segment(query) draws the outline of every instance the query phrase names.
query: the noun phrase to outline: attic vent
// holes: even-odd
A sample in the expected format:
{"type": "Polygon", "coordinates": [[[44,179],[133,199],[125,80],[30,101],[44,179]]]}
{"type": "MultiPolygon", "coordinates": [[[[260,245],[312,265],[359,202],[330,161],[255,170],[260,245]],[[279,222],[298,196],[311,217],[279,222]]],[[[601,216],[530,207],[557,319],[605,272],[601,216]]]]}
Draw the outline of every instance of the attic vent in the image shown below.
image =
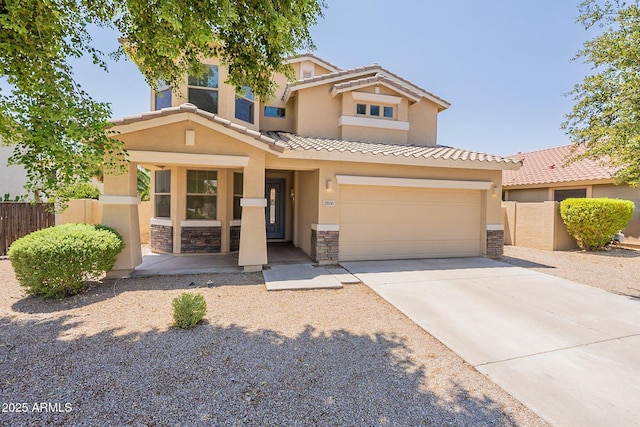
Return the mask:
{"type": "Polygon", "coordinates": [[[308,70],[304,70],[302,76],[303,79],[307,79],[312,77],[312,71],[308,70]]]}

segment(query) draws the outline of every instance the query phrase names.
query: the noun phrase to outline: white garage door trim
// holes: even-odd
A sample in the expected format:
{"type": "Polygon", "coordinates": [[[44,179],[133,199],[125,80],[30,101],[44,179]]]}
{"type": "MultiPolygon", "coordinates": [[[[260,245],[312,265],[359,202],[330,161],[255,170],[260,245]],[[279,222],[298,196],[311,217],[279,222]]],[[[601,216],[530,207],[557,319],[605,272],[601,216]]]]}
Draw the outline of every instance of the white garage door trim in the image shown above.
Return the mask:
{"type": "Polygon", "coordinates": [[[381,186],[392,187],[426,188],[443,189],[488,190],[493,187],[492,181],[475,181],[453,180],[424,179],[402,178],[397,178],[369,176],[336,175],[337,184],[346,185],[381,186]]]}

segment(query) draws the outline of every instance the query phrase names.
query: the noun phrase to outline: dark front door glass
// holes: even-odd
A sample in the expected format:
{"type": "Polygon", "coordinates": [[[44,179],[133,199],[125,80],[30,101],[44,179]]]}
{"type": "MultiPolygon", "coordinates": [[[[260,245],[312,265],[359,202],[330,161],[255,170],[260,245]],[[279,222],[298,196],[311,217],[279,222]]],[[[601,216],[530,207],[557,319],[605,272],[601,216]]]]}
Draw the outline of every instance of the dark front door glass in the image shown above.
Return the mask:
{"type": "Polygon", "coordinates": [[[265,211],[266,229],[266,235],[267,239],[285,239],[285,179],[266,179],[265,194],[267,201],[267,206],[265,211]]]}

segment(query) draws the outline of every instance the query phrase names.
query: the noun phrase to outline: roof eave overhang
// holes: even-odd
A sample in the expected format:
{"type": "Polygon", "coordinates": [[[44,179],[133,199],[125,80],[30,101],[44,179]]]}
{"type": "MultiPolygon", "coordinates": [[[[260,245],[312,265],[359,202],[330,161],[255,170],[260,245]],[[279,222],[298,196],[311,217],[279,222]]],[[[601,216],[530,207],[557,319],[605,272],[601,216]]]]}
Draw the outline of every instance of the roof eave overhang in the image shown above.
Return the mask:
{"type": "Polygon", "coordinates": [[[332,89],[331,94],[334,97],[342,93],[349,92],[371,86],[377,86],[381,85],[388,88],[393,91],[403,96],[416,103],[421,100],[420,96],[401,89],[393,85],[389,84],[384,81],[375,81],[358,85],[341,88],[336,88],[335,85],[332,89]]]}
{"type": "Polygon", "coordinates": [[[259,132],[248,129],[228,121],[221,123],[214,121],[193,112],[185,112],[181,111],[175,113],[142,119],[136,117],[123,119],[114,121],[112,126],[108,129],[110,136],[117,139],[117,135],[147,130],[162,126],[185,122],[196,123],[215,131],[226,135],[260,149],[277,154],[283,152],[285,148],[282,144],[270,138],[265,137],[259,132]]]}
{"type": "Polygon", "coordinates": [[[572,187],[592,185],[613,184],[615,183],[614,179],[610,178],[602,178],[600,179],[585,180],[575,181],[564,181],[546,182],[522,184],[507,184],[503,182],[502,187],[505,190],[526,189],[547,188],[568,187],[572,187]]]}
{"type": "Polygon", "coordinates": [[[493,170],[517,170],[521,165],[517,163],[492,161],[486,161],[460,160],[422,157],[387,154],[382,154],[360,153],[347,151],[309,150],[287,150],[277,155],[279,158],[288,159],[353,162],[392,165],[419,166],[428,167],[460,169],[493,170]]]}

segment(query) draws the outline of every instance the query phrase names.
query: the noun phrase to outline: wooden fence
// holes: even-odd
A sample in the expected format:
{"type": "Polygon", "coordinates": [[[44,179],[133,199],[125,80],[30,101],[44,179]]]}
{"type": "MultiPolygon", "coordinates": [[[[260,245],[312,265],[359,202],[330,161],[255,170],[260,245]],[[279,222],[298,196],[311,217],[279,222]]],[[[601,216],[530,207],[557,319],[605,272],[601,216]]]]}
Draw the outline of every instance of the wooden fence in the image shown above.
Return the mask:
{"type": "Polygon", "coordinates": [[[40,203],[36,204],[27,203],[0,202],[0,256],[5,256],[11,243],[20,238],[32,232],[55,225],[55,214],[47,210],[47,204],[40,203]]]}

